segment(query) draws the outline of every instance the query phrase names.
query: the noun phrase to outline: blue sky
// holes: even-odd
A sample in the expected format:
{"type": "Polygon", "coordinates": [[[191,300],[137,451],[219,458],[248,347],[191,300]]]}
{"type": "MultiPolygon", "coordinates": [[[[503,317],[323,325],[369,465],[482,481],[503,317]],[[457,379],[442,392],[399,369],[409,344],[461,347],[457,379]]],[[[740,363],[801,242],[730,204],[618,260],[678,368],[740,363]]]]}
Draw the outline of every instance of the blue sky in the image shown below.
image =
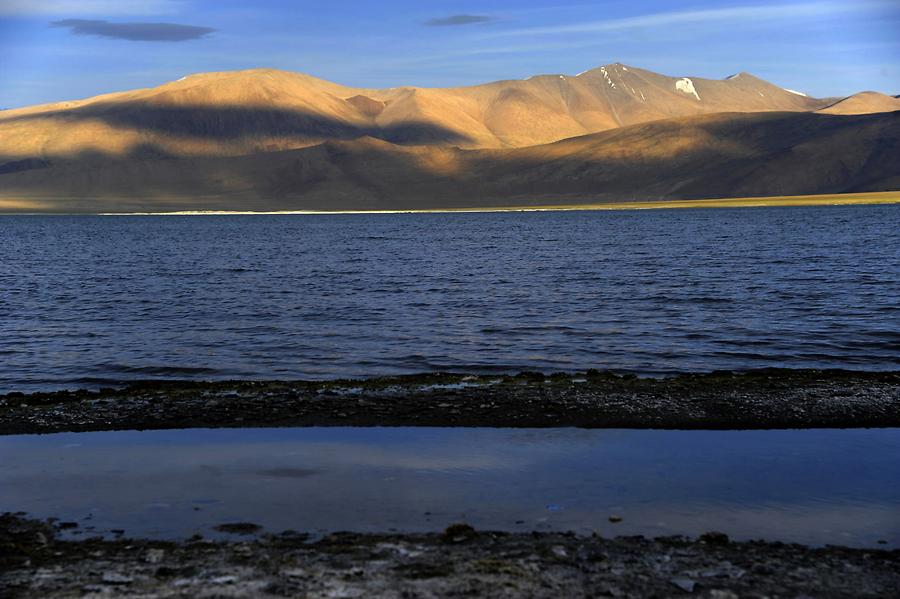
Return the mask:
{"type": "Polygon", "coordinates": [[[263,67],[300,71],[345,84],[366,87],[463,85],[543,73],[573,73],[618,61],[671,75],[719,78],[745,70],[778,84],[819,96],[838,96],[869,89],[900,94],[900,0],[694,1],[631,0],[600,2],[492,1],[404,0],[375,2],[258,0],[254,2],[225,0],[0,0],[0,107],[10,108],[29,104],[80,98],[106,92],[157,85],[190,73],[263,67]]]}

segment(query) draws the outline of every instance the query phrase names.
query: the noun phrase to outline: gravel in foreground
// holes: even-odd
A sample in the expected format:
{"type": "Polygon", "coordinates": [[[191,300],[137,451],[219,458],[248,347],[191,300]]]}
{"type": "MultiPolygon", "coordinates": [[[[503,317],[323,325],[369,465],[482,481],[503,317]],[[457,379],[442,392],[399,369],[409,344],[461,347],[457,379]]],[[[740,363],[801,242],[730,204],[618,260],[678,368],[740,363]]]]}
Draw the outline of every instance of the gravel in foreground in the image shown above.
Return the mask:
{"type": "Polygon", "coordinates": [[[900,552],[829,547],[814,550],[800,546],[760,542],[732,543],[721,533],[709,533],[694,541],[676,536],[651,540],[640,537],[609,539],[553,533],[513,534],[478,532],[459,524],[440,534],[396,535],[335,534],[311,543],[305,535],[288,533],[217,543],[197,538],[182,543],[134,540],[59,541],[52,525],[8,514],[0,516],[0,596],[12,598],[105,597],[354,597],[403,599],[453,596],[561,598],[600,597],[704,597],[712,599],[802,597],[897,597],[900,587],[900,552]]]}
{"type": "Polygon", "coordinates": [[[81,431],[245,427],[371,426],[651,428],[670,429],[736,429],[900,427],[900,372],[869,372],[766,369],[742,373],[719,372],[654,379],[591,371],[581,374],[520,373],[514,376],[469,376],[458,374],[436,374],[375,379],[316,382],[143,382],[120,389],[29,394],[13,393],[0,396],[0,435],[81,431]]]}

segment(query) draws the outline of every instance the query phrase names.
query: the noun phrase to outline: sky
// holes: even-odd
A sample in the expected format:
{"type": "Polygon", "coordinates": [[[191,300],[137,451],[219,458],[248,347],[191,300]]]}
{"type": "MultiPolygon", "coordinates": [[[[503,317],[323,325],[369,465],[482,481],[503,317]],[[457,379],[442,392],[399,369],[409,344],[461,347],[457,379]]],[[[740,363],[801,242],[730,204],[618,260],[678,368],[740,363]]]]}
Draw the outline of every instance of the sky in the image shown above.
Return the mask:
{"type": "Polygon", "coordinates": [[[572,74],[617,61],[669,75],[721,78],[744,70],[784,87],[822,97],[845,96],[865,89],[900,94],[900,0],[699,0],[523,1],[401,0],[364,1],[238,0],[0,0],[0,109],[82,98],[109,92],[159,85],[192,73],[266,67],[303,72],[350,86],[382,88],[404,85],[448,87],[543,74],[572,74]]]}

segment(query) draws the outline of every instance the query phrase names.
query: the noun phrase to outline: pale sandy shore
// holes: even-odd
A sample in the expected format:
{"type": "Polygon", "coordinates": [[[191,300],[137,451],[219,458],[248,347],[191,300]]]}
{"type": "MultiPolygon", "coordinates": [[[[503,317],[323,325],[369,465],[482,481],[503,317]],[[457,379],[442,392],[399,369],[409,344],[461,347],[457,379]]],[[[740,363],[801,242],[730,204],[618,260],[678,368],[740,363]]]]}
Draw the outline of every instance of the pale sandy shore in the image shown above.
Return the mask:
{"type": "Polygon", "coordinates": [[[495,206],[389,210],[295,210],[273,211],[189,210],[130,212],[109,211],[94,213],[73,213],[62,211],[33,211],[35,205],[49,206],[48,201],[57,201],[53,198],[43,198],[41,202],[17,198],[0,198],[0,215],[53,215],[90,214],[104,216],[210,216],[233,215],[311,215],[374,214],[427,214],[452,213],[533,212],[604,211],[722,208],[875,205],[900,203],[900,190],[886,192],[733,198],[614,202],[495,206]]]}
{"type": "Polygon", "coordinates": [[[796,196],[758,197],[722,199],[643,201],[525,206],[509,206],[404,210],[317,211],[309,210],[287,211],[188,211],[121,213],[107,212],[100,215],[170,215],[174,216],[195,215],[308,215],[363,214],[467,213],[500,212],[535,212],[645,210],[699,208],[736,208],[759,207],[800,206],[859,205],[893,204],[900,203],[900,191],[851,194],[835,194],[796,196]]]}

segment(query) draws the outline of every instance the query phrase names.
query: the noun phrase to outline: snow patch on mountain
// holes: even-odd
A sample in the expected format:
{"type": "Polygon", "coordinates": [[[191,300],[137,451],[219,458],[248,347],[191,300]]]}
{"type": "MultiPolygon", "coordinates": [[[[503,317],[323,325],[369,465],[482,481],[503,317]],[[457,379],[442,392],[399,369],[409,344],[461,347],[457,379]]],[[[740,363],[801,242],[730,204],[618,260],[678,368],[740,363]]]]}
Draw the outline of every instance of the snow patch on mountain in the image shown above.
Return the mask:
{"type": "Polygon", "coordinates": [[[616,85],[615,84],[612,80],[605,66],[600,68],[600,70],[604,77],[606,81],[612,89],[616,89],[616,85]]]}
{"type": "Polygon", "coordinates": [[[786,88],[782,88],[786,91],[793,94],[804,97],[809,97],[805,93],[786,88]]]}
{"type": "Polygon", "coordinates": [[[699,102],[701,99],[695,88],[691,79],[687,78],[683,78],[676,81],[675,86],[676,91],[679,91],[689,95],[693,95],[699,102]]]}

